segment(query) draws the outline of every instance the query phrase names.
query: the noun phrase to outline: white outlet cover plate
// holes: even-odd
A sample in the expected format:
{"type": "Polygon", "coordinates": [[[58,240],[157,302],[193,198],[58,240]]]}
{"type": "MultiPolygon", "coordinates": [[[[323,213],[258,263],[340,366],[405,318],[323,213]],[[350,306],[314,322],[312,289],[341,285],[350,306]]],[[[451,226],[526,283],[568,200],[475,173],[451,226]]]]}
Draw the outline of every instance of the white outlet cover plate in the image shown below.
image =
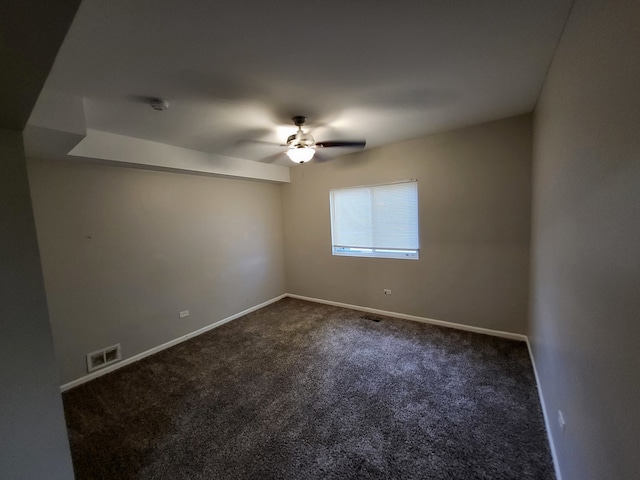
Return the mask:
{"type": "Polygon", "coordinates": [[[184,310],[179,313],[180,318],[184,318],[188,316],[189,316],[189,310],[184,310]]]}
{"type": "Polygon", "coordinates": [[[564,433],[566,425],[563,413],[561,410],[558,410],[558,421],[561,431],[563,431],[564,433]]]}

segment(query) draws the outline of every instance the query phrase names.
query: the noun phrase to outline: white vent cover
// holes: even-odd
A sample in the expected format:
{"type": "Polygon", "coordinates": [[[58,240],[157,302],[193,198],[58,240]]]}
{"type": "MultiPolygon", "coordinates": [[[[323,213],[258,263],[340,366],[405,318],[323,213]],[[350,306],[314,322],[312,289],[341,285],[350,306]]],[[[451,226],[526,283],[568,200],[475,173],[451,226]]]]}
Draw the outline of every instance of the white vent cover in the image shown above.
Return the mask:
{"type": "Polygon", "coordinates": [[[117,362],[121,360],[121,350],[120,343],[112,346],[87,354],[87,367],[89,373],[117,362]]]}

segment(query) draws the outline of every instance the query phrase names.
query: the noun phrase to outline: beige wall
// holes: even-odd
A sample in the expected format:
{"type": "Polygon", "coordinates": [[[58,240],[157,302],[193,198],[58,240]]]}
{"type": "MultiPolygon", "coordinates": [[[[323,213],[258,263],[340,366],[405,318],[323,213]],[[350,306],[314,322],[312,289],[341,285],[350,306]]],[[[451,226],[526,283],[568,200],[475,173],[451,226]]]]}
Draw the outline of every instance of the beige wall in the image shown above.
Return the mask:
{"type": "Polygon", "coordinates": [[[577,0],[547,78],[535,115],[534,144],[534,199],[532,265],[532,307],[530,336],[563,480],[617,479],[628,480],[640,478],[640,457],[637,452],[640,441],[640,281],[640,61],[640,1],[630,0],[605,2],[598,0],[577,0]],[[566,427],[563,434],[557,423],[558,409],[564,412],[566,427]]]}
{"type": "Polygon", "coordinates": [[[85,354],[121,342],[123,359],[135,355],[285,293],[280,186],[273,184],[162,172],[66,161],[29,160],[28,164],[46,289],[62,384],[86,375],[85,354]],[[188,309],[191,316],[179,320],[179,312],[188,309]]]}
{"type": "Polygon", "coordinates": [[[525,332],[528,282],[531,117],[523,116],[384,147],[323,164],[291,168],[292,184],[282,185],[134,169],[70,161],[29,160],[28,165],[50,313],[62,384],[86,375],[85,354],[120,342],[125,359],[287,292],[516,333],[525,332]],[[421,236],[420,261],[331,257],[328,192],[331,187],[392,181],[415,177],[419,181],[421,236]],[[189,309],[190,317],[178,319],[178,311],[189,309]],[[383,296],[382,288],[392,288],[393,296],[383,296]]]}
{"type": "Polygon", "coordinates": [[[21,132],[0,129],[0,376],[0,477],[4,479],[73,479],[73,472],[58,383],[51,329],[49,322],[23,149],[21,132]]]}
{"type": "Polygon", "coordinates": [[[287,289],[289,293],[516,333],[525,333],[528,303],[531,178],[531,117],[526,115],[369,150],[321,164],[309,164],[291,169],[291,184],[283,185],[283,209],[284,213],[287,289]],[[419,191],[420,260],[332,257],[329,204],[329,189],[336,187],[389,182],[416,177],[419,191]],[[383,288],[392,288],[392,295],[383,295],[383,288]]]}

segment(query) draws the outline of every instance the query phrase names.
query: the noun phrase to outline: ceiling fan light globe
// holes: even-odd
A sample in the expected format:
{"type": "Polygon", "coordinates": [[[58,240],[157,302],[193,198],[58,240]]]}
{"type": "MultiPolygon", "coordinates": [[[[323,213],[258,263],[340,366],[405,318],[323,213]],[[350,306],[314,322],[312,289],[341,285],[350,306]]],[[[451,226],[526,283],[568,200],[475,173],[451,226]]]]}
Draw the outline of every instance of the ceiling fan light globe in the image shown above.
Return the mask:
{"type": "Polygon", "coordinates": [[[301,148],[291,148],[287,150],[286,154],[293,162],[298,163],[306,163],[312,159],[315,153],[315,149],[308,147],[303,147],[301,148]]]}

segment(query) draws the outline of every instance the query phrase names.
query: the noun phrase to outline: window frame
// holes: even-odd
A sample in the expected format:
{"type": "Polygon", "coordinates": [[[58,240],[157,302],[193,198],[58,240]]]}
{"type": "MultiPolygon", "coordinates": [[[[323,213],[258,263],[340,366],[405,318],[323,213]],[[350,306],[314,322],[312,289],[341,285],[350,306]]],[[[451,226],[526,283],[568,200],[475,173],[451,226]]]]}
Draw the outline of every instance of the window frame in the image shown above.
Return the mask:
{"type": "MultiPolygon", "coordinates": [[[[419,242],[420,238],[419,217],[419,200],[418,183],[417,179],[409,179],[393,182],[365,185],[342,187],[330,189],[330,211],[331,233],[331,246],[332,256],[340,256],[372,258],[407,259],[414,260],[419,260],[419,242]],[[341,190],[370,189],[380,187],[402,184],[415,183],[415,193],[416,197],[415,212],[415,237],[416,248],[401,248],[375,247],[370,245],[362,246],[353,245],[351,246],[336,244],[335,239],[336,222],[335,217],[334,192],[341,190]]],[[[372,217],[370,227],[374,224],[372,217]]]]}

